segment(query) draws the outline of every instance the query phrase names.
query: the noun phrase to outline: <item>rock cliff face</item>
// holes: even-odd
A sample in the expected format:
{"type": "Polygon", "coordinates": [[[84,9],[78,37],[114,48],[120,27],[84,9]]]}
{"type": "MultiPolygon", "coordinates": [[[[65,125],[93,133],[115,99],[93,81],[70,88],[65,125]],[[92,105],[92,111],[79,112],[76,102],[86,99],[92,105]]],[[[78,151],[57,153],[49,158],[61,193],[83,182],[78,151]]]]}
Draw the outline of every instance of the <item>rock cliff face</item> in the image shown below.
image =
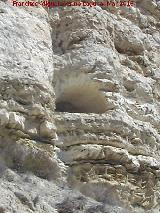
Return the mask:
{"type": "Polygon", "coordinates": [[[66,213],[143,212],[158,213],[160,209],[160,74],[160,8],[156,2],[151,0],[137,0],[133,8],[121,7],[58,7],[47,9],[40,7],[13,7],[10,2],[0,1],[0,136],[0,188],[2,196],[0,198],[0,213],[46,212],[51,213],[66,213]]]}

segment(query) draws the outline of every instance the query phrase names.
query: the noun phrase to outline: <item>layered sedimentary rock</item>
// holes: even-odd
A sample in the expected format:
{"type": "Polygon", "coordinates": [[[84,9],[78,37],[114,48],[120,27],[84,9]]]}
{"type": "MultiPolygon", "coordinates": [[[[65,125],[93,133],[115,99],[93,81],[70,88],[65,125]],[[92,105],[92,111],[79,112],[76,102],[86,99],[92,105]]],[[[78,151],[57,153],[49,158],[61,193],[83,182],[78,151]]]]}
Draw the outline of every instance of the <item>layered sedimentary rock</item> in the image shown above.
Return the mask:
{"type": "Polygon", "coordinates": [[[91,195],[90,188],[107,188],[111,192],[109,198],[100,198],[98,193],[96,199],[105,199],[112,203],[116,200],[122,201],[125,206],[147,210],[156,208],[159,202],[159,150],[160,135],[159,134],[159,121],[160,117],[159,104],[159,80],[160,66],[158,58],[160,53],[159,32],[159,9],[155,3],[151,1],[144,2],[137,2],[137,8],[130,8],[130,11],[123,11],[125,8],[119,8],[114,11],[106,10],[106,8],[66,8],[61,10],[55,9],[55,16],[51,22],[51,26],[54,26],[52,35],[53,39],[53,51],[56,56],[55,71],[55,89],[57,105],[57,111],[61,112],[55,114],[58,135],[62,151],[60,155],[61,159],[70,167],[69,180],[71,184],[85,194],[91,195]],[[64,108],[59,108],[61,101],[64,108]]]}
{"type": "Polygon", "coordinates": [[[159,59],[160,51],[160,15],[160,8],[154,1],[148,0],[146,1],[136,1],[136,6],[132,8],[94,7],[57,7],[46,10],[40,6],[36,7],[13,7],[10,2],[0,2],[0,102],[0,129],[1,191],[5,192],[1,199],[0,212],[75,212],[96,212],[158,212],[160,208],[160,133],[160,63],[159,59]]]}

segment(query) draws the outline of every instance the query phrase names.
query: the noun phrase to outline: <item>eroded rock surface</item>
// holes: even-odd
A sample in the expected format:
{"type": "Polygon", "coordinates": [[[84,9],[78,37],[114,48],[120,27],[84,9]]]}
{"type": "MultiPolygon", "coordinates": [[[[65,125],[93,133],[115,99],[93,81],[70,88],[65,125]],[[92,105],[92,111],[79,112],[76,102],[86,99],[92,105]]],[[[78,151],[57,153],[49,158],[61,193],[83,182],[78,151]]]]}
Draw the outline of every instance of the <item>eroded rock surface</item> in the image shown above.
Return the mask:
{"type": "Polygon", "coordinates": [[[134,8],[92,7],[57,7],[46,10],[41,7],[13,7],[10,2],[0,1],[0,135],[0,143],[1,177],[0,181],[1,185],[0,212],[26,212],[85,213],[123,212],[145,212],[156,213],[160,211],[160,84],[160,63],[159,59],[160,51],[160,9],[156,1],[149,0],[137,1],[134,8]]]}

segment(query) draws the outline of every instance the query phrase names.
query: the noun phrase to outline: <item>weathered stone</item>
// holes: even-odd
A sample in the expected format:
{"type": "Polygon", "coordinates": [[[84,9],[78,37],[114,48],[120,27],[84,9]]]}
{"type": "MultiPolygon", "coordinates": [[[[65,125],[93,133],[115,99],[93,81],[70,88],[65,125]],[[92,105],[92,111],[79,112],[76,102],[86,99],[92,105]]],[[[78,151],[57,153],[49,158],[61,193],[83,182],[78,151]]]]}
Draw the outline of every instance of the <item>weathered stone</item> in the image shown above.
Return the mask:
{"type": "Polygon", "coordinates": [[[56,136],[56,127],[53,123],[47,121],[43,122],[40,126],[40,135],[43,137],[55,138],[56,136]]]}
{"type": "Polygon", "coordinates": [[[9,120],[9,114],[5,109],[1,109],[3,110],[0,110],[0,123],[1,125],[5,125],[8,124],[9,120]]]}
{"type": "Polygon", "coordinates": [[[41,6],[35,7],[13,7],[9,1],[0,1],[0,62],[0,190],[2,195],[0,199],[0,212],[5,213],[15,212],[20,213],[38,212],[73,213],[136,212],[157,213],[160,209],[160,184],[159,180],[160,175],[160,70],[159,7],[157,2],[152,0],[136,0],[135,7],[113,7],[118,1],[112,0],[112,6],[74,7],[61,7],[45,8],[41,6]],[[68,186],[74,189],[68,189],[68,186]]]}
{"type": "Polygon", "coordinates": [[[19,128],[23,130],[24,128],[24,126],[25,118],[21,116],[17,115],[16,114],[15,112],[11,112],[10,114],[9,112],[9,126],[12,128],[19,128]]]}

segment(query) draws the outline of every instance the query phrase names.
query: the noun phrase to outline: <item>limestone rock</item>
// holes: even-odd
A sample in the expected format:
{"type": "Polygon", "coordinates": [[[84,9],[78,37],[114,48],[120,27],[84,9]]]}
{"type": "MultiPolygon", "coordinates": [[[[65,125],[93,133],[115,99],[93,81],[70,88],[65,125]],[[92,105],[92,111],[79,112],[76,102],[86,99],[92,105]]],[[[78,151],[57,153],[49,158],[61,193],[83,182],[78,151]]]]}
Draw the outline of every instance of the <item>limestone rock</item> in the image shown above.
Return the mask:
{"type": "MultiPolygon", "coordinates": [[[[36,7],[14,7],[10,1],[0,1],[0,140],[0,191],[3,196],[0,197],[0,213],[30,213],[35,212],[44,213],[103,213],[107,212],[114,213],[136,212],[155,213],[160,212],[160,88],[160,42],[159,38],[160,12],[157,0],[135,0],[135,5],[131,8],[127,7],[99,6],[90,7],[84,6],[44,8],[40,5],[36,7]]],[[[113,6],[119,1],[111,0],[113,6]]]]}
{"type": "Polygon", "coordinates": [[[0,121],[1,125],[5,125],[8,124],[9,120],[9,114],[5,109],[1,109],[3,110],[0,110],[0,121]]]}
{"type": "Polygon", "coordinates": [[[40,135],[43,137],[55,138],[56,136],[55,131],[56,133],[56,127],[53,123],[47,121],[43,122],[40,126],[40,135]]]}
{"type": "Polygon", "coordinates": [[[23,130],[24,128],[24,124],[25,118],[21,116],[16,115],[16,113],[15,112],[11,112],[9,115],[9,124],[11,127],[12,128],[19,128],[23,130]]]}

